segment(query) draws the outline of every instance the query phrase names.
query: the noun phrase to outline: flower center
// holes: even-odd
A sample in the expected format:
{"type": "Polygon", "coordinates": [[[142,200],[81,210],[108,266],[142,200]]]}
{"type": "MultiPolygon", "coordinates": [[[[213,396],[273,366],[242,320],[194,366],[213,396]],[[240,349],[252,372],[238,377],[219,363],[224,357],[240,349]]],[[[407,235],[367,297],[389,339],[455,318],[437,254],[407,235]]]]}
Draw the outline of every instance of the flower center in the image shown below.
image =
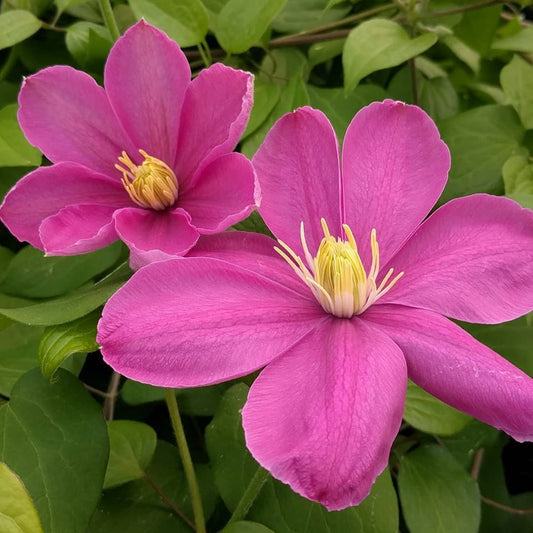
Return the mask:
{"type": "Polygon", "coordinates": [[[325,220],[321,219],[324,235],[314,259],[310,254],[305,238],[303,221],[300,228],[301,240],[307,263],[307,267],[302,260],[290,247],[280,240],[277,240],[283,249],[275,247],[276,251],[286,260],[296,273],[309,287],[325,311],[338,317],[349,318],[362,313],[392,288],[404,273],[400,272],[391,280],[393,269],[389,270],[378,286],[376,281],[379,273],[379,249],[374,228],[371,233],[372,264],[367,275],[362,263],[352,231],[346,224],[342,225],[348,240],[337,239],[331,235],[325,220]]]}
{"type": "Polygon", "coordinates": [[[142,164],[138,166],[133,163],[124,150],[118,160],[123,166],[116,164],[115,168],[123,173],[122,182],[131,199],[140,206],[156,210],[163,210],[173,205],[178,197],[178,181],[172,169],[164,162],[154,157],[149,155],[143,150],[139,150],[140,154],[145,158],[142,164]]]}

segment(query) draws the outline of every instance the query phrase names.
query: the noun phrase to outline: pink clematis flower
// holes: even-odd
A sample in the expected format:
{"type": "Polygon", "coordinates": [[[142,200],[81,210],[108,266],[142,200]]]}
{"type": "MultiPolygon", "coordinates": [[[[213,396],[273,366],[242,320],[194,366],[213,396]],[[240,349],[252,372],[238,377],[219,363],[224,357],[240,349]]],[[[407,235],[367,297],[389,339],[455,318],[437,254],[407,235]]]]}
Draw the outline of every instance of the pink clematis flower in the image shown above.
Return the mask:
{"type": "Polygon", "coordinates": [[[130,247],[132,266],[183,255],[195,244],[200,235],[219,232],[248,215],[254,204],[254,172],[250,162],[241,154],[232,152],[244,129],[249,116],[253,95],[253,76],[218,63],[204,70],[192,82],[188,61],[178,45],[154,27],[141,20],[116,42],[109,54],[104,73],[105,90],[85,73],[66,66],[49,67],[25,79],[19,97],[19,122],[28,140],[42,151],[54,164],[31,172],[15,185],[0,208],[0,218],[15,236],[52,255],[67,255],[85,253],[107,245],[120,238],[130,247]]]}
{"type": "Polygon", "coordinates": [[[533,214],[509,199],[481,194],[453,200],[424,220],[444,188],[450,164],[449,152],[431,119],[419,108],[392,101],[371,104],[356,115],[346,133],[340,162],[335,134],[323,113],[304,107],[278,120],[253,159],[262,193],[261,214],[279,242],[259,234],[227,233],[201,239],[190,258],[151,265],[139,272],[108,302],[100,322],[98,338],[106,361],[119,372],[139,381],[170,387],[206,385],[241,376],[267,365],[252,385],[242,414],[247,446],[260,464],[297,492],[335,511],[361,502],[387,464],[390,449],[401,423],[408,377],[437,398],[504,431],[521,441],[533,439],[533,380],[445,317],[490,324],[513,319],[533,308],[533,214]]]}

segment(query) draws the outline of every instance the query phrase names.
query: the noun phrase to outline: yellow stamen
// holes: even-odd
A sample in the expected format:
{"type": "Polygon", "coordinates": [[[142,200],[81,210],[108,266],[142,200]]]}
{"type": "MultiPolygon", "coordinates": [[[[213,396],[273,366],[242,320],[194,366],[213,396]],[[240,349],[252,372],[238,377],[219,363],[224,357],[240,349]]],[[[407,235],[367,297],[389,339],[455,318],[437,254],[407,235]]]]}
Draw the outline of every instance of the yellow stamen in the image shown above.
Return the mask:
{"type": "Polygon", "coordinates": [[[350,228],[344,223],[343,228],[346,235],[346,241],[331,235],[325,220],[320,219],[324,235],[314,259],[310,254],[305,237],[303,221],[300,228],[300,235],[307,267],[302,260],[286,243],[277,240],[282,248],[275,247],[276,251],[283,257],[296,273],[309,287],[318,301],[327,312],[339,317],[348,318],[362,313],[392,288],[404,273],[399,273],[390,281],[394,269],[389,270],[378,286],[377,281],[379,273],[379,249],[375,228],[371,232],[370,239],[372,255],[371,267],[367,275],[358,251],[356,241],[350,228]]]}
{"type": "Polygon", "coordinates": [[[173,205],[178,197],[178,182],[174,172],[166,163],[154,157],[149,155],[143,150],[138,151],[145,158],[141,165],[135,165],[124,150],[118,160],[123,166],[116,164],[115,168],[123,173],[122,182],[131,199],[136,203],[142,207],[156,210],[163,210],[173,205]]]}

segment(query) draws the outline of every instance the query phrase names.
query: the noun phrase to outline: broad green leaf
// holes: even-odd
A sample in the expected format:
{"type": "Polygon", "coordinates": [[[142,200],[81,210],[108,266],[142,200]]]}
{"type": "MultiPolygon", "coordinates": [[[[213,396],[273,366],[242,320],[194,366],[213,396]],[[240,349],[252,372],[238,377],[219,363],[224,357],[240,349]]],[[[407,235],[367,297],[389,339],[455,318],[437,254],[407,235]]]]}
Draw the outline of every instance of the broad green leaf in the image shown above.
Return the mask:
{"type": "MultiPolygon", "coordinates": [[[[344,5],[333,7],[330,0],[288,0],[285,6],[273,21],[272,27],[275,31],[283,33],[295,33],[313,28],[334,22],[340,19],[350,11],[350,6],[344,1],[344,5]]],[[[335,3],[341,3],[340,1],[335,3]]]]}
{"type": "Polygon", "coordinates": [[[270,231],[261,217],[261,215],[255,210],[250,214],[248,218],[232,226],[232,229],[236,230],[260,233],[273,237],[273,235],[270,231]]]}
{"type": "Polygon", "coordinates": [[[88,353],[98,349],[98,345],[96,341],[96,328],[98,320],[100,316],[100,312],[96,311],[77,320],[63,324],[47,327],[44,331],[39,344],[38,352],[40,368],[44,377],[50,380],[53,376],[59,366],[70,356],[76,353],[88,353]]]}
{"type": "Polygon", "coordinates": [[[447,186],[441,198],[442,202],[457,197],[479,192],[485,192],[498,194],[503,192],[501,169],[505,161],[512,155],[520,151],[524,130],[517,115],[511,107],[491,105],[469,110],[442,121],[438,125],[442,138],[450,149],[452,165],[447,186]]]}
{"type": "Polygon", "coordinates": [[[102,65],[106,58],[112,45],[112,41],[108,29],[103,26],[89,22],[83,21],[72,24],[67,30],[65,40],[67,49],[76,60],[82,68],[90,69],[96,66],[102,65]]]}
{"type": "Polygon", "coordinates": [[[279,84],[283,87],[287,87],[294,78],[301,78],[304,82],[308,78],[310,69],[306,55],[302,53],[298,48],[289,48],[275,49],[265,56],[261,64],[259,76],[269,82],[275,82],[279,84]]]}
{"type": "Polygon", "coordinates": [[[23,324],[13,323],[0,332],[0,394],[9,397],[12,389],[19,378],[28,371],[38,366],[38,348],[43,329],[39,327],[27,326],[23,324]]]}
{"type": "Polygon", "coordinates": [[[312,67],[330,60],[339,55],[341,55],[344,47],[345,39],[337,39],[333,40],[315,43],[309,47],[308,54],[310,66],[312,67]]]}
{"type": "Polygon", "coordinates": [[[480,62],[481,60],[479,53],[474,50],[454,35],[446,35],[441,39],[444,44],[462,61],[476,74],[478,74],[481,66],[480,62]]]}
{"type": "Polygon", "coordinates": [[[443,436],[452,435],[462,430],[470,421],[471,417],[449,406],[426,392],[409,380],[407,394],[403,418],[412,426],[424,432],[443,436]]]}
{"type": "MultiPolygon", "coordinates": [[[[39,517],[32,500],[25,487],[21,479],[4,463],[0,463],[0,530],[3,533],[42,533],[42,528],[39,517]]],[[[253,533],[254,530],[249,530],[253,533]]]]}
{"type": "Polygon", "coordinates": [[[37,368],[22,376],[13,389],[10,402],[0,407],[0,459],[20,476],[33,500],[40,516],[45,533],[84,533],[100,496],[108,455],[108,443],[107,432],[100,405],[92,399],[81,383],[67,371],[58,370],[57,379],[52,385],[42,377],[37,368]]]}
{"type": "Polygon", "coordinates": [[[63,13],[66,10],[73,7],[83,3],[86,1],[84,0],[53,0],[56,5],[59,13],[63,13]]]}
{"type": "Polygon", "coordinates": [[[274,533],[272,530],[259,523],[255,522],[244,521],[240,521],[231,524],[227,526],[223,529],[221,533],[274,533]]]}
{"type": "Polygon", "coordinates": [[[229,0],[224,6],[218,15],[216,31],[216,36],[223,49],[229,53],[240,53],[244,52],[254,45],[266,31],[270,23],[288,0],[256,0],[252,2],[248,0],[229,0]]]}
{"type": "Polygon", "coordinates": [[[523,206],[533,210],[533,165],[529,160],[528,155],[516,155],[510,157],[504,164],[502,170],[506,197],[507,196],[518,202],[523,206]]]}
{"type": "Polygon", "coordinates": [[[151,427],[143,423],[129,420],[117,420],[108,422],[108,429],[110,448],[110,453],[104,483],[104,489],[120,485],[144,477],[146,469],[151,461],[156,449],[157,435],[151,427]]]}
{"type": "Polygon", "coordinates": [[[266,119],[280,98],[281,90],[279,84],[267,81],[261,78],[257,77],[254,84],[254,102],[246,129],[242,136],[243,139],[254,132],[266,119]]]}
{"type": "Polygon", "coordinates": [[[110,275],[94,285],[86,286],[61,297],[37,303],[14,297],[5,296],[0,294],[0,313],[13,320],[31,325],[42,325],[46,326],[60,324],[71,321],[86,315],[100,306],[115,292],[121,287],[127,278],[126,269],[117,269],[115,274],[110,275]]]}
{"type": "MultiPolygon", "coordinates": [[[[261,523],[277,533],[321,533],[325,532],[382,533],[398,533],[398,519],[396,495],[387,469],[377,480],[370,494],[358,507],[354,507],[338,512],[330,513],[321,505],[310,501],[296,494],[286,485],[272,479],[268,479],[246,518],[261,523]]],[[[206,437],[207,450],[212,463],[217,487],[224,502],[230,511],[234,510],[248,484],[258,467],[245,446],[240,412],[245,402],[249,387],[243,384],[237,384],[227,391],[214,418],[207,428],[206,437]]]]}
{"type": "Polygon", "coordinates": [[[11,104],[0,109],[0,165],[4,167],[13,166],[38,166],[41,162],[42,156],[40,151],[29,144],[21,130],[16,117],[18,106],[17,104],[11,104]]]}
{"type": "Polygon", "coordinates": [[[200,0],[174,0],[170,2],[167,0],[130,0],[129,3],[133,11],[138,18],[144,17],[150,23],[164,31],[182,47],[194,46],[202,42],[204,39],[208,29],[208,19],[207,12],[200,0]]]}
{"type": "Polygon", "coordinates": [[[454,34],[466,44],[477,52],[482,55],[486,55],[490,49],[494,36],[500,22],[500,16],[502,9],[501,4],[480,9],[465,11],[462,15],[461,20],[454,28],[454,34]]]}
{"type": "MultiPolygon", "coordinates": [[[[176,396],[179,404],[180,410],[183,414],[194,416],[212,416],[216,410],[223,394],[228,384],[220,384],[207,387],[190,388],[182,389],[175,389],[176,396]]],[[[121,390],[121,396],[123,401],[129,405],[135,406],[157,401],[163,401],[165,397],[165,389],[141,383],[131,380],[127,380],[124,384],[121,390]]]]}
{"type": "Polygon", "coordinates": [[[411,39],[403,28],[398,24],[390,20],[382,19],[372,19],[362,23],[349,33],[343,50],[344,86],[347,92],[353,90],[362,78],[376,71],[398,65],[424,52],[436,43],[438,37],[430,32],[411,39]]]}
{"type": "MultiPolygon", "coordinates": [[[[191,533],[191,528],[164,503],[154,488],[154,485],[193,523],[193,515],[188,488],[178,450],[167,442],[159,441],[153,458],[146,471],[146,477],[105,491],[93,516],[88,531],[90,533],[191,533]]],[[[206,520],[212,513],[218,498],[212,480],[212,473],[206,465],[194,464],[200,488],[206,520]]]]}
{"type": "Polygon", "coordinates": [[[348,126],[356,113],[363,107],[374,101],[382,100],[386,98],[387,94],[384,89],[376,85],[359,85],[347,96],[341,88],[323,88],[307,85],[310,101],[310,105],[323,111],[330,120],[340,142],[342,142],[348,126]]]}
{"type": "Polygon", "coordinates": [[[410,533],[477,533],[480,521],[480,499],[478,485],[444,448],[436,445],[430,445],[419,448],[402,457],[398,479],[399,493],[404,516],[410,533]]]}
{"type": "Polygon", "coordinates": [[[15,254],[8,248],[0,246],[0,282],[1,284],[6,275],[7,268],[10,262],[15,254]]]}
{"type": "Polygon", "coordinates": [[[14,9],[21,10],[29,11],[38,17],[45,11],[53,5],[53,0],[9,0],[9,2],[4,2],[2,6],[2,12],[14,9]]]}
{"type": "Polygon", "coordinates": [[[37,32],[41,27],[41,21],[33,15],[30,11],[22,10],[11,10],[0,14],[0,49],[8,48],[28,38],[37,32]]]}
{"type": "Polygon", "coordinates": [[[507,37],[498,40],[493,43],[492,48],[498,50],[506,50],[516,52],[533,53],[533,27],[525,27],[519,31],[519,32],[507,37]]]}
{"type": "Polygon", "coordinates": [[[118,260],[121,250],[121,243],[116,243],[103,249],[91,253],[75,256],[64,256],[46,257],[43,252],[28,245],[16,254],[8,266],[4,279],[0,286],[0,291],[12,295],[33,298],[47,298],[61,295],[81,286],[111,267],[118,260]]]}
{"type": "Polygon", "coordinates": [[[510,63],[501,70],[500,77],[501,84],[504,92],[520,117],[522,123],[526,129],[533,129],[533,66],[516,54],[510,63]]]}

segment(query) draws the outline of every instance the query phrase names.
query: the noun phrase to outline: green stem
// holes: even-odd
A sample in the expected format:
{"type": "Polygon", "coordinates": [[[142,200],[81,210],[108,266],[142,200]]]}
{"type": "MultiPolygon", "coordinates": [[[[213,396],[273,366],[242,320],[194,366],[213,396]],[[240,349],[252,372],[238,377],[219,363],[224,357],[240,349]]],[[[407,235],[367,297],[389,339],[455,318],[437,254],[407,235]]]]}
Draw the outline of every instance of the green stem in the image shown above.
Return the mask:
{"type": "Polygon", "coordinates": [[[210,66],[212,64],[211,63],[205,51],[202,43],[197,44],[197,48],[204,64],[206,68],[210,66]]]}
{"type": "Polygon", "coordinates": [[[165,391],[165,397],[168,409],[175,435],[178,448],[181,458],[190,493],[195,521],[196,533],[206,533],[206,529],[200,492],[192,461],[188,447],[185,434],[181,420],[177,402],[174,390],[166,388],[165,391]]]}
{"type": "Polygon", "coordinates": [[[258,496],[264,484],[269,477],[269,472],[261,467],[259,467],[255,473],[239,502],[228,523],[228,524],[242,520],[245,518],[249,510],[258,496]]]}
{"type": "Polygon", "coordinates": [[[114,16],[110,1],[111,0],[99,0],[100,9],[106,25],[108,29],[114,42],[120,37],[120,32],[114,16]]]}

